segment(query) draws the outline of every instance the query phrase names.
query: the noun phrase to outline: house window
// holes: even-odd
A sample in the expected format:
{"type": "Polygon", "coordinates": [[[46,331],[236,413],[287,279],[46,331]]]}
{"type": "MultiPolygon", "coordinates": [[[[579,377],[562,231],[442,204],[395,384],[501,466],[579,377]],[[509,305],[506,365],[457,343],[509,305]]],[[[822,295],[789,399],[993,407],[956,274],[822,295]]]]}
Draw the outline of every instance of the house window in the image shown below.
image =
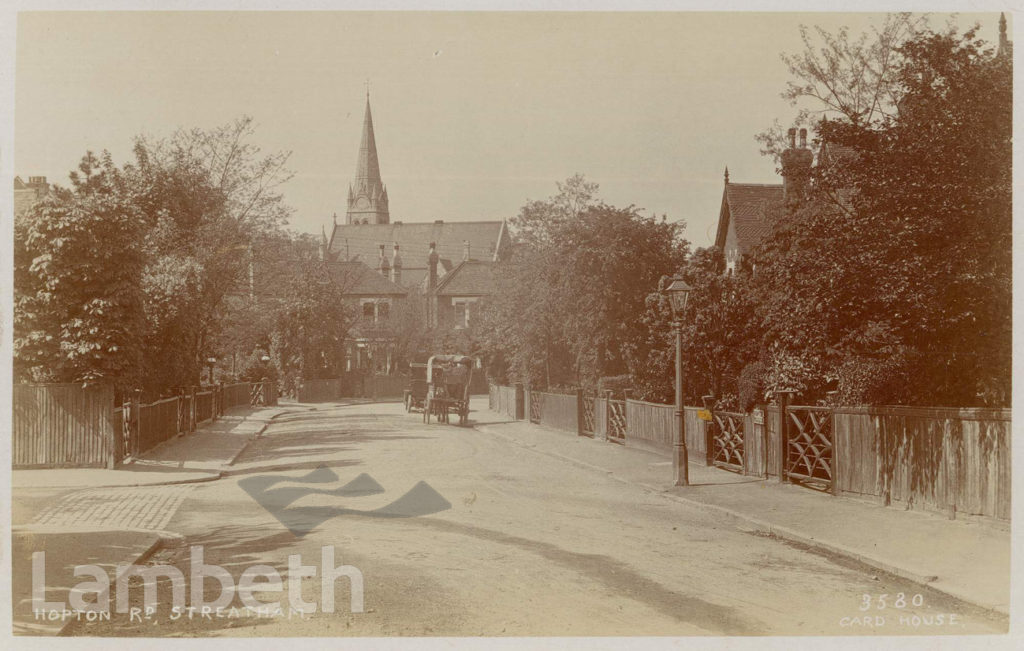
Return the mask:
{"type": "Polygon", "coordinates": [[[371,302],[367,302],[362,305],[362,313],[364,321],[373,322],[375,318],[375,304],[371,302]]]}
{"type": "Polygon", "coordinates": [[[454,327],[457,329],[464,329],[468,327],[468,303],[459,301],[454,303],[454,327]]]}
{"type": "Polygon", "coordinates": [[[389,317],[390,305],[391,304],[384,302],[377,304],[377,321],[387,321],[389,317]]]}

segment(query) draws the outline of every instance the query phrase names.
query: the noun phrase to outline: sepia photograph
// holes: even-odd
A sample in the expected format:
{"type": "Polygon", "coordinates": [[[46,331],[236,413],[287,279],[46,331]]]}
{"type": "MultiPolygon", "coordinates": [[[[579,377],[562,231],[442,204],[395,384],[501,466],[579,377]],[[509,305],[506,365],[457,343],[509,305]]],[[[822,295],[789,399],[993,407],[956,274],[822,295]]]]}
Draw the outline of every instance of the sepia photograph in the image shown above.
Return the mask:
{"type": "Polygon", "coordinates": [[[972,6],[976,13],[855,11],[852,4],[812,12],[753,2],[723,10],[671,1],[640,10],[623,5],[392,7],[237,3],[217,9],[129,2],[78,9],[27,3],[4,11],[4,134],[0,146],[3,301],[0,305],[5,488],[8,648],[49,648],[57,636],[94,648],[153,648],[179,638],[266,649],[294,637],[306,648],[616,648],[894,646],[1014,648],[1020,579],[1012,574],[1013,174],[1014,7],[972,6]]]}

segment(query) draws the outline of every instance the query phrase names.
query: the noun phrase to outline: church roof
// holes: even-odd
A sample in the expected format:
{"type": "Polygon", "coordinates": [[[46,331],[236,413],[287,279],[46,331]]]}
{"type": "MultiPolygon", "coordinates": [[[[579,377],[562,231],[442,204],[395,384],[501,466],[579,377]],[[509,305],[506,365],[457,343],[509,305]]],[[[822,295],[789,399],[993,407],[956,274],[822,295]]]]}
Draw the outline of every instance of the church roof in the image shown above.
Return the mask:
{"type": "Polygon", "coordinates": [[[328,253],[330,260],[357,260],[374,265],[379,255],[379,246],[383,243],[390,252],[394,243],[399,244],[403,265],[403,274],[405,269],[425,268],[430,242],[436,242],[438,254],[443,258],[458,260],[464,259],[464,242],[469,242],[470,258],[492,260],[507,244],[501,242],[509,236],[504,231],[504,221],[478,221],[474,222],[408,223],[397,222],[384,224],[336,224],[332,233],[328,253]]]}
{"type": "Polygon", "coordinates": [[[495,281],[494,270],[494,263],[489,261],[467,260],[460,263],[449,273],[443,277],[436,290],[436,295],[447,296],[475,296],[493,294],[495,281]]]}
{"type": "Polygon", "coordinates": [[[723,194],[723,199],[715,245],[724,249],[730,221],[732,222],[740,252],[747,255],[771,231],[771,223],[768,217],[769,209],[772,204],[783,201],[783,184],[755,184],[733,183],[727,181],[723,194]]]}

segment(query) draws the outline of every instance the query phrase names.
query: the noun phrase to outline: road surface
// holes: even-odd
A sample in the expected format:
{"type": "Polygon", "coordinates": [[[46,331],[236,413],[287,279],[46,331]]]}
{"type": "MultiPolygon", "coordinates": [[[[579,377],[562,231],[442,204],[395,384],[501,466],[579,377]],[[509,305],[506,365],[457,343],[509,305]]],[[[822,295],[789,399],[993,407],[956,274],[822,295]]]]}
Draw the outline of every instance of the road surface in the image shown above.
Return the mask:
{"type": "MultiPolygon", "coordinates": [[[[393,403],[319,407],[283,415],[245,451],[228,478],[206,484],[162,490],[183,493],[163,528],[183,536],[154,554],[149,565],[172,564],[188,577],[192,546],[202,546],[204,563],[225,567],[234,586],[253,565],[268,565],[286,577],[291,554],[316,569],[316,577],[291,576],[317,612],[304,614],[289,608],[287,592],[255,591],[254,598],[283,605],[279,610],[245,611],[238,597],[222,612],[172,611],[169,580],[158,581],[161,606],[148,616],[115,615],[110,622],[76,623],[67,632],[76,635],[198,636],[212,635],[251,636],[702,635],[984,633],[1003,632],[1007,623],[917,584],[751,532],[661,494],[468,427],[429,424],[393,403]],[[335,566],[350,565],[362,573],[364,612],[351,612],[354,601],[349,578],[334,580],[335,612],[323,612],[322,553],[332,546],[335,566]]],[[[216,579],[205,580],[205,598],[211,602],[222,589],[216,579]]],[[[471,420],[501,420],[495,413],[474,411],[471,420]]],[[[142,607],[142,589],[131,589],[131,604],[142,607]]],[[[653,454],[651,463],[664,465],[667,482],[672,469],[653,454]]]]}

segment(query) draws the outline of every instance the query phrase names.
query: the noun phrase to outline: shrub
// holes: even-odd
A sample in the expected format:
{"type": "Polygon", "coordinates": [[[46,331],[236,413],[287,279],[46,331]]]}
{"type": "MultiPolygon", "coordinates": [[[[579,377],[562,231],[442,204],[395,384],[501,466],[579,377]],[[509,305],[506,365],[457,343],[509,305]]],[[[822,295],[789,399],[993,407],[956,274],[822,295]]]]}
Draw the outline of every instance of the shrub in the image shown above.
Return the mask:
{"type": "Polygon", "coordinates": [[[737,381],[738,389],[738,400],[740,409],[745,412],[749,411],[757,404],[765,400],[764,376],[766,367],[759,361],[748,363],[742,370],[737,381]]]}
{"type": "Polygon", "coordinates": [[[606,391],[612,391],[615,396],[631,391],[633,389],[631,376],[628,374],[613,376],[606,376],[599,379],[598,384],[598,390],[602,395],[606,391]]]}

